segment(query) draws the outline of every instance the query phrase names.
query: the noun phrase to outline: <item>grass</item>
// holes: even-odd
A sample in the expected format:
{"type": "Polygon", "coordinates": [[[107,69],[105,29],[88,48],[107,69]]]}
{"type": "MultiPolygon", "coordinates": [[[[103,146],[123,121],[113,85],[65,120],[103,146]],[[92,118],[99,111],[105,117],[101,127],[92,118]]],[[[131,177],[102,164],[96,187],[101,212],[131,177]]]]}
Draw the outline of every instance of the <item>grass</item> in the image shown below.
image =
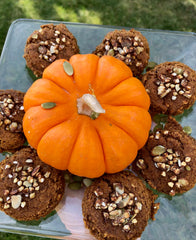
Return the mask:
{"type": "Polygon", "coordinates": [[[114,0],[96,0],[98,1],[90,0],[33,0],[0,0],[0,52],[1,52],[7,31],[12,21],[18,18],[47,19],[95,24],[113,25],[133,27],[148,28],[173,30],[186,31],[191,31],[196,32],[196,4],[195,0],[166,0],[162,1],[156,0],[120,0],[122,1],[114,0]]]}
{"type": "MultiPolygon", "coordinates": [[[[187,31],[196,32],[196,0],[165,0],[161,1],[157,0],[106,0],[65,0],[0,0],[0,52],[1,52],[9,26],[16,19],[21,18],[44,19],[87,23],[92,24],[98,24],[122,26],[144,28],[163,29],[170,30],[187,31]]],[[[44,238],[31,237],[5,233],[0,233],[0,240],[39,240],[44,238]]]]}
{"type": "Polygon", "coordinates": [[[16,234],[4,233],[0,233],[0,240],[53,240],[51,239],[38,237],[30,236],[20,235],[16,234]]]}

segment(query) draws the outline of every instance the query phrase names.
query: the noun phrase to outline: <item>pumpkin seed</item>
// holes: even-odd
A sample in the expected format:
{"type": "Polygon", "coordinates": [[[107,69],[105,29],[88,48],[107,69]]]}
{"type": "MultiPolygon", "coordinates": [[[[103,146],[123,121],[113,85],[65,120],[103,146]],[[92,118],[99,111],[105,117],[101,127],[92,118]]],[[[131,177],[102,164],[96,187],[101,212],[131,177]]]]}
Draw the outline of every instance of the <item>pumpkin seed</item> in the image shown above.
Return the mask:
{"type": "Polygon", "coordinates": [[[107,55],[112,56],[114,56],[114,50],[112,49],[110,49],[107,54],[107,55]]]}
{"type": "Polygon", "coordinates": [[[79,182],[71,182],[73,183],[69,183],[68,186],[71,190],[79,190],[81,187],[81,183],[79,182]]]}
{"type": "Polygon", "coordinates": [[[187,171],[191,171],[191,167],[189,166],[187,166],[185,167],[187,171]]]}
{"type": "Polygon", "coordinates": [[[153,161],[160,163],[168,162],[167,161],[167,159],[162,156],[158,156],[160,155],[156,156],[153,158],[153,161]]]}
{"type": "Polygon", "coordinates": [[[146,71],[148,71],[154,68],[157,64],[156,62],[149,62],[146,68],[146,71]]]}
{"type": "Polygon", "coordinates": [[[90,185],[94,182],[90,179],[86,178],[83,179],[83,184],[87,187],[92,186],[90,185]]]}
{"type": "Polygon", "coordinates": [[[122,210],[118,209],[116,210],[114,210],[109,213],[110,217],[110,218],[114,218],[122,215],[122,210]]]}
{"type": "Polygon", "coordinates": [[[183,129],[184,132],[189,135],[192,133],[192,130],[190,126],[184,126],[183,129]]]}
{"type": "Polygon", "coordinates": [[[11,197],[11,204],[14,209],[16,209],[20,206],[22,198],[21,195],[15,195],[11,197]]]}
{"type": "Polygon", "coordinates": [[[55,107],[56,105],[56,103],[52,102],[45,102],[47,103],[42,103],[41,106],[42,108],[47,109],[51,109],[55,107]]]}
{"type": "Polygon", "coordinates": [[[72,76],[73,74],[73,68],[71,64],[69,62],[65,61],[63,64],[64,71],[65,71],[67,75],[72,76]]]}
{"type": "Polygon", "coordinates": [[[154,147],[151,152],[153,156],[157,156],[163,154],[166,150],[166,148],[165,147],[161,145],[158,145],[154,147]]]}
{"type": "Polygon", "coordinates": [[[79,176],[75,175],[73,175],[72,178],[72,180],[77,182],[81,182],[83,178],[79,176]]]}
{"type": "Polygon", "coordinates": [[[70,181],[70,175],[67,173],[66,172],[64,176],[65,182],[69,183],[70,181]]]}

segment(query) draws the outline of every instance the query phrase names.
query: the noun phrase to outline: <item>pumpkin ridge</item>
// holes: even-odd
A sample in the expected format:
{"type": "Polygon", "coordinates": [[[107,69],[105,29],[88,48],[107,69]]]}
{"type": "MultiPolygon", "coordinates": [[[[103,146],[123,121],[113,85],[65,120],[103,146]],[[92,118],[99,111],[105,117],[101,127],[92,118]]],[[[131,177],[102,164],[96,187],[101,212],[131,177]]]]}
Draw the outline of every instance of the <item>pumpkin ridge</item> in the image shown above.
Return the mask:
{"type": "MultiPolygon", "coordinates": [[[[97,134],[100,141],[101,146],[102,148],[104,159],[105,167],[106,165],[107,166],[105,158],[105,154],[103,145],[101,137],[98,130],[97,130],[95,126],[95,130],[97,134]]],[[[107,168],[108,167],[106,167],[106,168],[107,168]]]]}
{"type": "Polygon", "coordinates": [[[114,106],[136,106],[141,107],[147,110],[149,109],[150,103],[150,99],[148,94],[147,94],[145,89],[141,81],[133,77],[132,78],[128,78],[116,85],[112,88],[107,91],[108,92],[101,93],[102,104],[108,104],[114,106]],[[129,96],[126,98],[124,98],[124,94],[125,95],[129,96]],[[118,92],[122,92],[121,96],[118,92]]]}
{"type": "Polygon", "coordinates": [[[56,84],[61,88],[66,90],[67,91],[71,94],[73,93],[71,92],[75,92],[74,86],[73,82],[74,80],[73,76],[68,76],[66,73],[64,69],[63,64],[65,61],[69,62],[68,60],[64,59],[57,59],[57,60],[52,63],[54,64],[50,64],[47,68],[46,67],[43,73],[42,78],[44,78],[48,79],[56,84]],[[66,85],[66,89],[65,87],[66,85]],[[69,92],[68,90],[69,88],[69,92]]]}
{"type": "Polygon", "coordinates": [[[111,56],[105,55],[99,59],[98,65],[98,69],[97,73],[95,77],[95,81],[93,85],[93,87],[96,93],[100,94],[110,89],[115,85],[128,78],[133,76],[132,72],[129,67],[120,60],[115,58],[111,56]]]}
{"type": "MultiPolygon", "coordinates": [[[[109,91],[113,91],[111,90],[113,89],[119,85],[119,84],[128,79],[129,78],[126,78],[121,81],[117,83],[115,84],[117,85],[115,85],[108,90],[107,88],[105,91],[104,91],[100,93],[99,93],[96,95],[96,92],[95,95],[97,96],[100,96],[105,94],[109,91]]],[[[96,90],[95,89],[95,91],[96,91],[96,90]]]]}
{"type": "MultiPolygon", "coordinates": [[[[57,123],[52,124],[49,129],[50,129],[66,121],[71,118],[74,114],[74,112],[68,116],[67,117],[67,118],[62,120],[57,123]]],[[[25,120],[26,117],[28,120],[29,111],[30,109],[34,108],[41,107],[40,105],[38,106],[31,107],[28,111],[27,109],[27,111],[23,119],[23,123],[27,122],[25,120]]],[[[40,142],[40,141],[45,134],[46,134],[48,130],[47,128],[40,137],[38,142],[40,142]]],[[[25,135],[28,137],[28,131],[25,131],[26,127],[24,129],[24,124],[23,126],[25,135]]],[[[44,110],[47,111],[52,111],[52,109],[48,110],[44,110]]],[[[37,148],[37,146],[32,146],[35,148],[37,148]]]]}
{"type": "MultiPolygon", "coordinates": [[[[56,82],[50,79],[50,81],[51,81],[55,84],[61,89],[67,93],[68,95],[72,95],[73,93],[72,91],[72,93],[68,91],[68,90],[61,86],[56,82]]],[[[73,82],[74,84],[74,79],[73,82]]]]}
{"type": "Polygon", "coordinates": [[[103,156],[103,152],[99,137],[96,130],[91,122],[91,121],[88,117],[84,122],[84,118],[83,117],[83,121],[79,122],[81,123],[79,128],[78,129],[78,134],[75,142],[73,146],[72,153],[70,157],[71,160],[67,166],[67,169],[73,174],[81,176],[84,176],[84,170],[86,171],[86,175],[85,176],[90,178],[102,176],[105,171],[105,162],[103,156]],[[86,162],[87,155],[89,157],[89,152],[91,156],[90,160],[92,161],[93,160],[93,164],[89,165],[88,164],[90,163],[86,162]],[[92,143],[94,142],[93,140],[95,136],[97,144],[92,143]],[[95,154],[97,150],[99,150],[97,153],[99,154],[95,154]],[[80,162],[81,161],[83,162],[82,166],[80,162]],[[78,152],[79,150],[80,154],[78,156],[78,152]],[[89,135],[91,136],[89,139],[89,135]],[[89,146],[89,150],[88,152],[88,148],[89,146]],[[94,160],[95,158],[96,160],[95,162],[94,160]],[[98,149],[97,148],[98,145],[98,149]]]}
{"type": "MultiPolygon", "coordinates": [[[[139,132],[141,131],[144,133],[143,140],[147,140],[147,136],[145,135],[149,134],[150,129],[151,125],[151,119],[150,114],[145,110],[146,109],[141,107],[135,106],[124,106],[129,108],[130,108],[131,113],[132,112],[134,108],[134,112],[137,108],[142,115],[145,113],[146,113],[146,119],[145,123],[144,120],[142,118],[136,119],[137,121],[136,125],[140,127],[137,127],[139,132]],[[150,122],[148,121],[149,119],[150,121],[150,122]],[[148,130],[148,131],[146,130],[147,128],[148,130]]],[[[126,127],[122,124],[121,123],[121,119],[117,119],[111,117],[113,116],[108,117],[107,114],[105,114],[104,117],[108,119],[117,126],[124,131],[130,135],[134,140],[137,144],[139,150],[142,146],[143,148],[144,143],[143,141],[139,141],[141,140],[136,136],[138,136],[137,132],[131,130],[134,128],[127,128],[130,130],[126,131],[126,127]]],[[[115,106],[115,110],[117,108],[122,108],[123,106],[115,106]]],[[[110,110],[108,109],[107,111],[107,107],[104,108],[106,108],[106,112],[108,111],[109,112],[108,114],[110,115],[110,110]]],[[[130,121],[132,122],[131,118],[130,121]]],[[[107,105],[102,105],[105,106],[107,105]]]]}
{"type": "Polygon", "coordinates": [[[69,169],[69,166],[71,158],[73,151],[73,150],[75,147],[78,137],[80,133],[82,124],[80,124],[78,128],[77,134],[72,147],[70,152],[72,153],[70,154],[69,159],[67,165],[67,169],[69,169]]]}
{"type": "Polygon", "coordinates": [[[49,102],[54,102],[57,104],[64,104],[65,100],[70,101],[72,98],[71,94],[61,87],[54,82],[47,79],[41,78],[40,78],[33,83],[30,89],[28,89],[24,97],[23,103],[25,111],[26,111],[31,107],[38,106],[42,103],[49,102]],[[46,90],[48,90],[50,94],[48,98],[48,96],[46,96],[46,90]],[[52,91],[55,92],[55,97],[51,97],[52,95],[52,91]],[[61,95],[61,97],[58,97],[58,95],[61,95]],[[44,92],[43,90],[44,88],[44,92]]]}
{"type": "MultiPolygon", "coordinates": [[[[112,124],[116,125],[116,126],[127,134],[136,144],[138,147],[138,143],[137,142],[131,134],[124,129],[117,123],[112,119],[111,119],[106,116],[103,117],[105,118],[109,121],[113,123],[112,124]]],[[[139,150],[139,147],[138,148],[139,150]]]]}
{"type": "Polygon", "coordinates": [[[120,171],[124,169],[135,159],[137,150],[137,145],[135,141],[130,137],[130,135],[114,124],[113,124],[107,119],[102,116],[101,115],[99,119],[94,121],[94,125],[97,130],[99,131],[104,148],[105,152],[105,156],[106,168],[105,172],[108,173],[114,173],[120,171]],[[127,143],[128,145],[130,147],[127,147],[127,143]],[[125,151],[126,153],[123,152],[125,151]]]}
{"type": "MultiPolygon", "coordinates": [[[[71,57],[69,61],[70,63],[73,67],[73,69],[76,69],[77,68],[79,63],[77,62],[75,62],[75,58],[77,58],[77,57],[81,58],[79,62],[81,61],[84,62],[86,61],[87,62],[90,60],[87,58],[93,57],[91,56],[98,58],[98,60],[99,62],[99,57],[95,56],[97,55],[91,54],[86,54],[86,56],[80,54],[76,54],[71,57]],[[82,58],[86,57],[85,58],[85,59],[82,58]]],[[[76,90],[79,94],[83,95],[84,93],[88,93],[89,92],[84,92],[81,88],[80,89],[79,82],[76,82],[75,77],[73,72],[73,82],[76,90]]],[[[92,77],[90,80],[89,84],[88,84],[89,89],[88,90],[91,95],[92,94],[91,89],[93,89],[92,87],[93,83],[95,80],[96,79],[92,77]]],[[[96,65],[94,71],[94,74],[92,75],[97,75],[98,66],[98,61],[96,65]]]]}
{"type": "MultiPolygon", "coordinates": [[[[66,169],[68,169],[69,164],[71,157],[71,153],[72,153],[76,143],[78,136],[80,132],[81,126],[81,124],[78,124],[77,129],[77,135],[76,133],[75,138],[72,146],[71,149],[70,153],[68,157],[67,167],[66,169]]],[[[52,130],[59,125],[64,123],[70,121],[70,119],[68,119],[64,121],[58,124],[57,124],[49,129],[49,131],[52,130]]],[[[40,140],[41,143],[41,139],[48,133],[48,131],[46,132],[45,133],[40,140]]],[[[64,170],[65,169],[60,169],[60,170],[64,170]]],[[[45,163],[49,164],[48,162],[45,163]]],[[[39,147],[39,144],[38,145],[39,147]]]]}

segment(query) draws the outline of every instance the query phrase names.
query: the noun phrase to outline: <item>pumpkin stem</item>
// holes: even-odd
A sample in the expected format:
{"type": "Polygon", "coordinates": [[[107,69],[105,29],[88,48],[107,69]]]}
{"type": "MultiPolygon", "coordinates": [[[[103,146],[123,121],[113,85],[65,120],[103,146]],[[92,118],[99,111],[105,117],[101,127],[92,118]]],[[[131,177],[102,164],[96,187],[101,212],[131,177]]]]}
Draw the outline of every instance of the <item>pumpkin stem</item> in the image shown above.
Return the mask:
{"type": "Polygon", "coordinates": [[[82,97],[77,99],[77,102],[78,114],[82,114],[88,116],[93,119],[96,119],[99,115],[101,113],[105,113],[105,110],[103,109],[98,101],[94,95],[88,94],[84,94],[82,97]]]}

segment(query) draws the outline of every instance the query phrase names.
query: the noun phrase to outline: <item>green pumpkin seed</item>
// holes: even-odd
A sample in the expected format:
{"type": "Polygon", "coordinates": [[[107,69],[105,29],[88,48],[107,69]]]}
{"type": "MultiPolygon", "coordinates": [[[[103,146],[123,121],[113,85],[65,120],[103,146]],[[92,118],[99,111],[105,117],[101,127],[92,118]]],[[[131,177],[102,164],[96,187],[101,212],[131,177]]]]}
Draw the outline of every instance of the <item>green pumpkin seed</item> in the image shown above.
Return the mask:
{"type": "Polygon", "coordinates": [[[73,74],[73,68],[71,64],[69,62],[65,61],[63,64],[64,71],[65,71],[67,75],[72,76],[73,74]]]}
{"type": "Polygon", "coordinates": [[[76,175],[72,175],[72,180],[76,182],[82,182],[82,180],[83,178],[79,176],[76,175]]]}
{"type": "Polygon", "coordinates": [[[114,56],[114,49],[110,49],[107,54],[109,56],[114,56]]]}
{"type": "Polygon", "coordinates": [[[51,109],[55,107],[56,105],[56,103],[52,102],[45,102],[47,103],[42,103],[41,106],[42,108],[47,109],[51,109]]]}
{"type": "Polygon", "coordinates": [[[189,166],[187,166],[185,167],[187,171],[191,171],[191,167],[189,166]]]}
{"type": "Polygon", "coordinates": [[[165,147],[161,145],[159,145],[155,146],[152,150],[151,153],[153,156],[157,156],[163,154],[166,150],[166,148],[165,147]]]}
{"type": "Polygon", "coordinates": [[[87,187],[92,186],[90,185],[94,182],[90,179],[86,178],[83,179],[83,184],[87,187]]]}
{"type": "Polygon", "coordinates": [[[70,175],[67,173],[66,172],[64,176],[65,182],[69,183],[70,181],[70,175]]]}
{"type": "Polygon", "coordinates": [[[189,135],[192,133],[192,130],[190,126],[184,126],[183,129],[183,131],[189,135]]]}
{"type": "Polygon", "coordinates": [[[81,183],[79,182],[71,182],[73,183],[69,183],[68,186],[71,190],[79,190],[81,187],[81,183]]]}
{"type": "Polygon", "coordinates": [[[148,71],[152,69],[154,69],[154,67],[158,64],[155,62],[149,62],[146,68],[146,71],[148,71]]]}

